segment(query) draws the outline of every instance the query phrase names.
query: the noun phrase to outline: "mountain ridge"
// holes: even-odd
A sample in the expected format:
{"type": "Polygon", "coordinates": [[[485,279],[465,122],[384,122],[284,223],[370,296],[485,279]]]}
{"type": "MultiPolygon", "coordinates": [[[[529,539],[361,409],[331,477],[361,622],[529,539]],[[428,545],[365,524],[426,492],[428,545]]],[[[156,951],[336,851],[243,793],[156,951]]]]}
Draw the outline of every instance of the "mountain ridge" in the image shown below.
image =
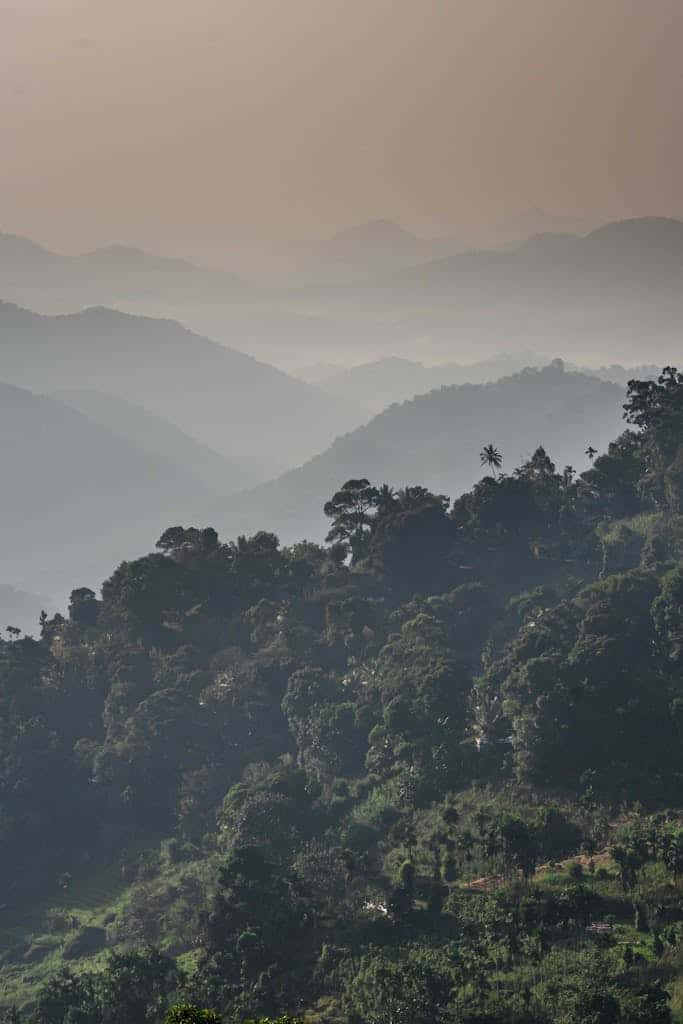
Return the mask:
{"type": "Polygon", "coordinates": [[[10,383],[47,393],[65,389],[107,390],[175,423],[183,432],[215,449],[224,457],[245,460],[255,474],[265,478],[321,449],[340,432],[361,420],[361,413],[346,401],[336,399],[264,362],[191,331],[169,318],[144,317],[96,306],[73,314],[50,316],[25,310],[13,304],[0,303],[0,348],[3,377],[10,383]]]}
{"type": "Polygon", "coordinates": [[[619,427],[624,390],[619,385],[567,369],[559,361],[539,369],[530,368],[491,383],[445,386],[386,408],[364,425],[336,438],[329,448],[302,465],[212,508],[208,517],[228,536],[254,529],[273,529],[286,542],[301,536],[316,540],[326,532],[321,506],[349,477],[366,477],[374,483],[401,487],[418,481],[438,493],[457,494],[471,486],[481,474],[479,452],[490,440],[503,446],[506,463],[519,464],[541,443],[559,466],[571,461],[578,469],[587,462],[583,452],[589,442],[599,449],[610,441],[619,427]]]}

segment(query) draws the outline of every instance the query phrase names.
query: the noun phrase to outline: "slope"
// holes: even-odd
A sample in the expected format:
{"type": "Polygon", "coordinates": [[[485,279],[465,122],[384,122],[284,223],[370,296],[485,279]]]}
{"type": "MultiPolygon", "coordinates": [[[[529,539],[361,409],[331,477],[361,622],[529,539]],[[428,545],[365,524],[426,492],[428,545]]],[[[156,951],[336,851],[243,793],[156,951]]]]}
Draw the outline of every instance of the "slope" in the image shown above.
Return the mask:
{"type": "Polygon", "coordinates": [[[404,268],[462,251],[467,247],[461,240],[449,237],[439,238],[424,238],[416,236],[397,223],[384,219],[376,219],[343,229],[330,238],[308,245],[299,254],[298,269],[291,279],[292,284],[339,284],[370,279],[404,268]]]}
{"type": "Polygon", "coordinates": [[[319,385],[324,390],[336,396],[357,402],[375,414],[394,403],[404,401],[442,386],[467,383],[483,383],[496,380],[507,374],[514,373],[528,366],[540,365],[547,361],[530,351],[498,354],[471,364],[446,363],[430,366],[409,359],[393,356],[340,370],[328,375],[319,385]]]}
{"type": "Polygon", "coordinates": [[[171,461],[141,449],[60,402],[2,383],[0,387],[0,431],[5,441],[0,452],[0,476],[3,482],[3,529],[0,538],[0,557],[4,581],[48,596],[60,595],[72,585],[97,582],[105,567],[128,552],[144,550],[154,541],[164,523],[191,513],[209,500],[210,491],[193,476],[171,461]]]}
{"type": "Polygon", "coordinates": [[[42,316],[3,302],[0,306],[0,351],[4,379],[21,387],[48,392],[64,389],[102,390],[118,395],[174,422],[181,430],[229,458],[245,461],[262,479],[298,462],[325,448],[339,432],[359,423],[360,417],[345,401],[335,399],[269,365],[190,332],[175,321],[139,317],[101,308],[58,317],[42,316]]]}
{"type": "Polygon", "coordinates": [[[41,308],[51,302],[59,309],[82,305],[109,304],[121,301],[161,300],[171,291],[181,302],[191,299],[208,300],[217,296],[231,298],[249,295],[251,287],[232,273],[195,266],[186,260],[157,256],[136,248],[118,244],[106,246],[78,256],[70,256],[54,252],[26,238],[0,233],[0,293],[17,301],[24,301],[41,308]]]}
{"type": "MultiPolygon", "coordinates": [[[[524,368],[546,364],[548,360],[539,354],[528,351],[499,353],[469,364],[447,363],[428,366],[415,361],[394,356],[343,369],[330,371],[319,381],[318,386],[332,394],[360,404],[375,415],[393,403],[407,400],[436,388],[450,385],[486,383],[517,372],[524,368]]],[[[571,369],[625,386],[634,377],[641,379],[657,376],[661,368],[654,365],[642,365],[627,367],[617,364],[600,367],[588,367],[570,364],[571,369]]]]}
{"type": "Polygon", "coordinates": [[[53,397],[80,412],[104,428],[130,440],[140,448],[177,464],[186,473],[194,477],[205,487],[219,494],[228,495],[252,485],[256,482],[247,469],[237,461],[229,461],[206,445],[196,441],[184,433],[169,420],[149,412],[142,407],[102,391],[66,389],[54,392],[53,397]]]}
{"type": "Polygon", "coordinates": [[[601,450],[619,430],[623,390],[619,386],[579,373],[567,372],[560,360],[542,369],[529,369],[491,384],[448,386],[389,408],[359,429],[337,439],[326,452],[273,481],[230,499],[217,514],[209,517],[227,535],[269,527],[286,541],[304,535],[313,539],[321,537],[326,527],[321,506],[346,479],[366,477],[376,484],[385,482],[397,488],[418,482],[431,489],[453,495],[467,489],[481,475],[479,453],[489,441],[501,448],[505,459],[504,468],[517,465],[531,454],[540,442],[560,468],[567,463],[585,469],[584,451],[589,443],[601,450]]]}

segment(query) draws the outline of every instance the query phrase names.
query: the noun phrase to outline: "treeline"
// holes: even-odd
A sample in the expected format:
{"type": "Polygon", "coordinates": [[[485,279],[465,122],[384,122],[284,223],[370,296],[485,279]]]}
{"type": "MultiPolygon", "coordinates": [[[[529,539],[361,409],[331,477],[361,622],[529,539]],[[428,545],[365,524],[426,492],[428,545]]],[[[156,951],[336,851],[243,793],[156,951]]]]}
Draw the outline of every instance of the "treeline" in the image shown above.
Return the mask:
{"type": "MultiPolygon", "coordinates": [[[[667,1022],[683,911],[678,885],[683,846],[677,812],[683,768],[683,375],[668,367],[657,381],[631,381],[624,411],[629,428],[583,473],[554,465],[543,447],[510,475],[494,470],[455,502],[415,485],[396,491],[361,479],[348,481],[324,506],[331,527],[325,546],[304,542],[284,549],[269,532],[223,544],[213,529],[170,527],[149,556],[120,565],[97,596],[86,588],[73,591],[67,616],[42,617],[40,637],[0,641],[0,825],[4,857],[0,901],[9,916],[30,905],[41,909],[52,950],[79,963],[31,993],[25,1013],[36,1024],[160,1023],[173,1003],[210,1007],[231,1020],[288,1013],[359,1022],[667,1022]],[[115,865],[127,895],[96,927],[51,907],[103,865],[115,865]],[[583,856],[556,886],[538,882],[537,867],[583,856]],[[618,934],[626,922],[649,937],[648,955],[618,934]],[[611,849],[603,868],[593,858],[611,849]]],[[[0,970],[19,972],[31,950],[19,942],[4,953],[0,970]]]]}

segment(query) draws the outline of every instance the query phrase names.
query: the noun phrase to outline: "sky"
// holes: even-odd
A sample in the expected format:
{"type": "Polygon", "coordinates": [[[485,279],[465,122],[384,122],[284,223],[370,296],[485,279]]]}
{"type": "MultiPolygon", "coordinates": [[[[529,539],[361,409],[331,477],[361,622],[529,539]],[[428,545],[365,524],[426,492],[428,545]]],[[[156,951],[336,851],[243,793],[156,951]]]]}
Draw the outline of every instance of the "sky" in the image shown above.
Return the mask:
{"type": "Polygon", "coordinates": [[[116,240],[160,251],[214,252],[237,241],[321,238],[345,226],[374,218],[392,219],[421,234],[471,234],[537,207],[564,218],[594,221],[649,213],[683,215],[683,5],[679,0],[0,0],[0,229],[26,235],[68,252],[116,240]]]}

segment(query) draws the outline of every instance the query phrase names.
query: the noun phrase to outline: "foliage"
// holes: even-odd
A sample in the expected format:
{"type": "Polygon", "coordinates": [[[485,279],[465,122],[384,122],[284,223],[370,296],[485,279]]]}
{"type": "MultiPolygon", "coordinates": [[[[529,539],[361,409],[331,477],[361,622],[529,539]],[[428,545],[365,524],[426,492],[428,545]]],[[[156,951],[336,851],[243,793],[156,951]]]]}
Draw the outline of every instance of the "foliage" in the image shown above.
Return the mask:
{"type": "Polygon", "coordinates": [[[40,637],[0,639],[0,828],[4,859],[0,898],[8,936],[0,974],[8,986],[7,1017],[42,1024],[204,1024],[247,1019],[289,1024],[300,1016],[372,1024],[401,1021],[666,1024],[683,923],[683,826],[679,806],[683,764],[682,530],[676,480],[683,439],[683,380],[669,368],[657,382],[632,382],[625,411],[632,426],[581,475],[558,470],[542,446],[513,473],[488,476],[453,502],[418,485],[396,490],[361,479],[347,481],[325,507],[332,523],[327,546],[303,543],[287,549],[267,531],[223,543],[213,529],[176,526],[165,530],[154,553],[119,566],[97,595],[85,587],[73,591],[68,616],[44,617],[40,637]],[[81,894],[103,864],[115,875],[117,896],[88,909],[81,894]],[[99,946],[64,965],[80,936],[97,932],[99,946]]]}

